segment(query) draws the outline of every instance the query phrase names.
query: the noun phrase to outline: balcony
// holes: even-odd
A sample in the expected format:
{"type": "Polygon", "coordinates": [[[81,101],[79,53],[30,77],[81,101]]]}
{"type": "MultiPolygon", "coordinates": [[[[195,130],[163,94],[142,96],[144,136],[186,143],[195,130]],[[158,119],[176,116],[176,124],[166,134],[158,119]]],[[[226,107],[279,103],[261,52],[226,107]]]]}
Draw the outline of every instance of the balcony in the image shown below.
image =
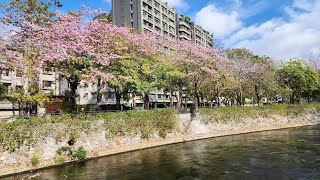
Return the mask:
{"type": "Polygon", "coordinates": [[[183,32],[189,35],[191,35],[191,33],[190,29],[187,28],[183,26],[181,27],[179,27],[179,32],[183,32]]]}
{"type": "Polygon", "coordinates": [[[180,25],[190,28],[190,24],[188,22],[181,20],[179,21],[179,25],[180,25]]]}
{"type": "Polygon", "coordinates": [[[0,81],[3,82],[11,82],[13,79],[10,74],[9,76],[2,74],[1,76],[0,74],[0,81]]]}
{"type": "Polygon", "coordinates": [[[185,40],[191,41],[191,40],[190,36],[188,36],[183,34],[178,36],[180,37],[178,38],[185,40]]]}
{"type": "Polygon", "coordinates": [[[148,11],[149,12],[152,14],[153,13],[152,6],[151,6],[148,4],[144,2],[143,6],[144,10],[148,11]]]}

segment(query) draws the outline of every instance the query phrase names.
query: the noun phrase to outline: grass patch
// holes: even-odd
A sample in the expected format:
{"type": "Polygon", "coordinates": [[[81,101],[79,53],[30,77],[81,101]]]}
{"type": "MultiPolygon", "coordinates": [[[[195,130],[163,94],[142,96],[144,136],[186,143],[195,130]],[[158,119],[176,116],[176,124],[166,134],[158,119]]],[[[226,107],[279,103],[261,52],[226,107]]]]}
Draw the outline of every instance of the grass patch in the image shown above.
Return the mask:
{"type": "Polygon", "coordinates": [[[56,156],[55,159],[55,163],[57,164],[61,164],[65,163],[65,158],[62,156],[56,156]]]}
{"type": "Polygon", "coordinates": [[[37,152],[33,154],[31,160],[32,165],[35,166],[39,164],[40,162],[41,156],[39,152],[37,152]]]}

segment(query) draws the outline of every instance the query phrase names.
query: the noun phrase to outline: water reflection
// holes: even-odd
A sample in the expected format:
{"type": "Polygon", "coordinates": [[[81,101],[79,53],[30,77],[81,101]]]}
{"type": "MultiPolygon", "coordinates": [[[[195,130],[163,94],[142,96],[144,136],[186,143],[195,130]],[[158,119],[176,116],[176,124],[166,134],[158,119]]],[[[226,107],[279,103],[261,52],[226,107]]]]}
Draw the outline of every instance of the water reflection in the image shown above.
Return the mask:
{"type": "MultiPolygon", "coordinates": [[[[195,179],[301,179],[320,179],[320,126],[314,126],[310,127],[305,127],[255,133],[223,137],[178,144],[149,149],[112,156],[102,158],[78,164],[48,169],[37,172],[42,174],[34,179],[47,179],[51,180],[70,179],[84,180],[91,179],[195,179]]],[[[31,173],[7,178],[10,179],[20,179],[33,174],[31,173]]]]}

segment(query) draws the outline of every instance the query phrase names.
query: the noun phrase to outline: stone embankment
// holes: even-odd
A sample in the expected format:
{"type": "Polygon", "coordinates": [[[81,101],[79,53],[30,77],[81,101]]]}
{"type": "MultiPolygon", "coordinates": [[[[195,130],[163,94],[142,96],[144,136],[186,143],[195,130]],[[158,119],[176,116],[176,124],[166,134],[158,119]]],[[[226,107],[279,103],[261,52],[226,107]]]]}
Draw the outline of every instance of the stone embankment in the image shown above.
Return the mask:
{"type": "MultiPolygon", "coordinates": [[[[58,139],[51,136],[43,137],[38,137],[35,144],[31,146],[24,145],[13,151],[0,151],[0,176],[47,167],[65,163],[78,160],[74,157],[75,151],[82,146],[86,153],[86,158],[92,158],[147,148],[169,144],[221,136],[260,131],[311,125],[315,125],[320,123],[320,113],[312,113],[301,116],[291,116],[291,117],[279,115],[264,117],[246,118],[235,121],[210,121],[206,116],[199,114],[191,120],[190,114],[180,114],[175,129],[167,134],[164,139],[159,132],[154,132],[147,138],[140,135],[130,136],[124,132],[119,132],[113,137],[108,136],[108,133],[105,128],[98,128],[103,124],[103,120],[98,120],[94,123],[97,128],[93,131],[89,132],[84,131],[79,134],[76,140],[62,137],[58,139]]],[[[56,130],[61,128],[61,124],[57,124],[56,130]]],[[[50,130],[55,131],[55,127],[50,130]]]]}

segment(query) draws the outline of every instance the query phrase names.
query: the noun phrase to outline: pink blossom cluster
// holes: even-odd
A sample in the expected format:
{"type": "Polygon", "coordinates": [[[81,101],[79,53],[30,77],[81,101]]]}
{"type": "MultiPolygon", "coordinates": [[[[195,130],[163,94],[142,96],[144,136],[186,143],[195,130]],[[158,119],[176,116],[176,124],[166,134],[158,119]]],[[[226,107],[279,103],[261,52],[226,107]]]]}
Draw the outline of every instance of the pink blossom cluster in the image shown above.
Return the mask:
{"type": "Polygon", "coordinates": [[[70,14],[66,14],[56,11],[57,20],[44,26],[40,26],[29,22],[24,22],[25,26],[17,35],[10,37],[10,43],[3,43],[12,47],[7,49],[5,55],[10,62],[18,68],[23,69],[31,69],[39,72],[47,66],[54,67],[62,75],[68,78],[75,74],[79,74],[84,79],[90,81],[97,77],[107,79],[112,77],[112,72],[103,71],[111,62],[123,59],[131,59],[136,60],[141,57],[150,55],[155,53],[155,48],[149,40],[149,36],[142,34],[136,34],[130,29],[116,26],[104,21],[87,18],[87,16],[101,13],[101,9],[95,10],[91,10],[83,6],[83,11],[70,14]]]}

